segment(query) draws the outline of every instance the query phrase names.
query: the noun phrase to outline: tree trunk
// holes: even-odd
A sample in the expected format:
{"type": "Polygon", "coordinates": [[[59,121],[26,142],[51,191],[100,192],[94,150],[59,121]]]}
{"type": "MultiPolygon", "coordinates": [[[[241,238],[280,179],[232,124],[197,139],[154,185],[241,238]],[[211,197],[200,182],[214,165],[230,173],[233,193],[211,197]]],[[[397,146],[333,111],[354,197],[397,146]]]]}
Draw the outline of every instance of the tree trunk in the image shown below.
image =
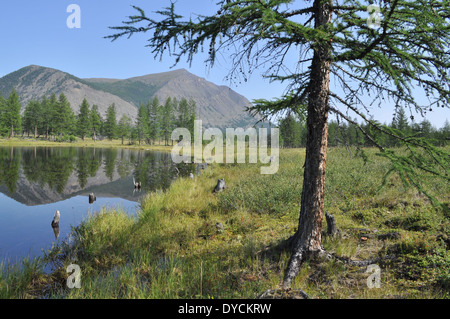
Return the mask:
{"type": "MultiPolygon", "coordinates": [[[[321,233],[324,207],[324,195],[328,131],[329,93],[330,53],[330,44],[317,42],[313,45],[314,54],[311,66],[308,101],[307,132],[306,154],[300,216],[298,229],[293,238],[292,253],[284,278],[283,287],[288,288],[300,269],[300,265],[305,258],[313,258],[323,252],[321,233]]],[[[325,3],[320,0],[315,0],[314,4],[315,10],[315,28],[322,27],[331,21],[331,0],[325,3]]]]}

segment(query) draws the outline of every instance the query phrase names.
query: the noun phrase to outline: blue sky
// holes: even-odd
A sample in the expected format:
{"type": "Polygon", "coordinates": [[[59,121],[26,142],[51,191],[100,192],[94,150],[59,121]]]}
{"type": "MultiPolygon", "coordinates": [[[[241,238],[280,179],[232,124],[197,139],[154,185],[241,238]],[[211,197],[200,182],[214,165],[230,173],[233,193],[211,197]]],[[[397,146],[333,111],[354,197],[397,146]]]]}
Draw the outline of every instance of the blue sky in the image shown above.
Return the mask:
{"type": "MultiPolygon", "coordinates": [[[[170,0],[122,0],[118,1],[96,0],[16,0],[14,1],[2,1],[0,13],[0,77],[23,67],[33,64],[58,69],[82,78],[97,77],[121,79],[153,73],[169,71],[173,65],[174,59],[167,56],[161,60],[154,60],[149,48],[144,47],[149,34],[135,35],[129,39],[123,38],[113,42],[102,37],[113,33],[107,26],[117,26],[135,12],[131,5],[139,6],[148,13],[170,6],[170,0]],[[70,14],[66,8],[71,4],[77,4],[81,10],[81,28],[69,29],[66,22],[70,14]]],[[[272,83],[262,78],[258,72],[253,72],[249,81],[238,86],[231,84],[224,79],[230,67],[225,56],[211,69],[205,68],[204,57],[200,56],[195,58],[191,67],[183,61],[172,69],[183,68],[218,85],[226,85],[251,100],[259,98],[271,99],[282,95],[285,87],[278,83],[272,83]]],[[[187,16],[191,14],[211,14],[217,11],[216,0],[178,0],[176,6],[181,14],[187,16]]],[[[426,117],[437,127],[441,127],[450,113],[447,108],[429,112],[426,117]]],[[[378,121],[389,123],[392,118],[393,110],[388,107],[381,109],[375,106],[371,112],[378,121]]],[[[421,122],[421,116],[415,115],[417,121],[421,122]]],[[[293,68],[296,61],[292,59],[293,68]]]]}

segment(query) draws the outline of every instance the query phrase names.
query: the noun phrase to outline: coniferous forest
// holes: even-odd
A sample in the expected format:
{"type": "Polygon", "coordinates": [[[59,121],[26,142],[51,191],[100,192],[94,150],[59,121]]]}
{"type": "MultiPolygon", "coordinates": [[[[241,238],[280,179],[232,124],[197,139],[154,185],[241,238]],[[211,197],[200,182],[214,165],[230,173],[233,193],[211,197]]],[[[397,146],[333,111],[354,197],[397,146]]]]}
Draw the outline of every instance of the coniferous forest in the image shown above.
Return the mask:
{"type": "MultiPolygon", "coordinates": [[[[97,104],[91,105],[85,98],[79,107],[79,111],[76,115],[64,94],[57,95],[53,94],[49,97],[44,96],[41,100],[32,100],[28,102],[22,115],[20,99],[17,93],[14,89],[6,100],[0,95],[0,134],[4,137],[24,136],[59,141],[75,141],[77,136],[83,140],[87,137],[98,139],[121,139],[122,143],[159,144],[169,145],[171,132],[178,127],[187,128],[193,135],[194,121],[196,117],[196,104],[194,100],[180,99],[169,97],[162,104],[157,97],[145,104],[141,104],[135,121],[125,115],[118,119],[114,104],[110,105],[104,115],[100,114],[97,104]]],[[[428,139],[436,146],[443,146],[450,143],[450,124],[447,119],[441,128],[436,128],[426,118],[419,122],[415,122],[413,117],[408,117],[404,108],[398,107],[390,123],[384,125],[387,130],[391,130],[404,136],[418,136],[428,139]]],[[[367,147],[374,146],[371,141],[366,138],[356,124],[338,120],[330,120],[328,131],[328,146],[356,146],[367,147]]],[[[278,125],[280,132],[280,145],[285,148],[305,147],[306,141],[306,124],[299,116],[291,112],[279,120],[278,125]]],[[[361,126],[364,130],[373,134],[385,145],[394,147],[399,145],[398,139],[374,130],[367,124],[361,126]]]]}
{"type": "MultiPolygon", "coordinates": [[[[419,122],[415,122],[412,116],[408,117],[404,108],[399,107],[393,116],[391,123],[384,124],[384,130],[387,132],[394,132],[400,136],[407,137],[422,137],[427,139],[436,146],[442,146],[450,144],[450,124],[447,119],[441,128],[436,128],[426,118],[419,122]]],[[[331,119],[328,126],[328,146],[353,146],[368,147],[375,146],[370,140],[366,138],[356,124],[345,121],[340,121],[338,117],[337,120],[331,119]]],[[[280,145],[285,148],[290,148],[305,147],[306,143],[306,123],[297,115],[291,112],[281,119],[279,123],[280,135],[280,145]]],[[[388,134],[378,131],[369,124],[364,124],[360,127],[373,136],[383,145],[391,147],[401,146],[399,140],[388,134]]]]}
{"type": "Polygon", "coordinates": [[[179,99],[168,97],[162,104],[157,97],[145,104],[140,105],[136,121],[125,115],[118,119],[114,103],[110,105],[105,114],[100,114],[97,104],[91,105],[85,98],[79,107],[79,112],[75,113],[66,97],[63,93],[58,96],[54,93],[49,97],[44,96],[41,100],[29,100],[22,115],[19,95],[14,89],[6,100],[0,93],[0,135],[4,137],[24,137],[43,138],[55,141],[75,141],[77,136],[83,140],[88,136],[96,140],[105,138],[112,139],[121,139],[123,143],[145,143],[149,144],[162,143],[169,145],[171,131],[178,127],[186,128],[193,133],[193,127],[196,116],[196,105],[195,101],[184,98],[179,99]]]}

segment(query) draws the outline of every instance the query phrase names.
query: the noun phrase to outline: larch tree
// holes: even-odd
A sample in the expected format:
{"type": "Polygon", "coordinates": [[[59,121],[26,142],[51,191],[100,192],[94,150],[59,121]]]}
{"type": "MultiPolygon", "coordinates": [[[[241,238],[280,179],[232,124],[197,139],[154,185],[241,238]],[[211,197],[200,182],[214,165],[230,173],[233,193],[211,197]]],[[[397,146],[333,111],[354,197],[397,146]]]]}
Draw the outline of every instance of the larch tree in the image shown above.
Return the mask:
{"type": "Polygon", "coordinates": [[[92,129],[92,137],[94,141],[94,143],[97,138],[97,133],[100,132],[101,127],[102,123],[102,119],[101,118],[98,110],[98,106],[94,104],[91,109],[89,117],[90,124],[92,129]]]}
{"type": "Polygon", "coordinates": [[[279,124],[280,136],[282,140],[282,146],[288,148],[299,147],[301,140],[301,122],[298,121],[292,113],[288,113],[286,117],[280,120],[279,124]]]}
{"type": "Polygon", "coordinates": [[[129,138],[131,136],[132,126],[132,120],[125,114],[124,114],[119,121],[117,127],[117,132],[119,136],[121,139],[121,143],[124,144],[124,140],[125,138],[129,138]]]}
{"type": "MultiPolygon", "coordinates": [[[[62,138],[63,134],[68,133],[73,129],[75,122],[75,115],[70,105],[70,103],[64,93],[61,93],[56,104],[51,103],[53,104],[53,119],[55,127],[55,133],[58,134],[60,139],[62,138]]],[[[53,94],[50,100],[53,101],[53,94]]]]}
{"type": "Polygon", "coordinates": [[[169,140],[171,131],[174,129],[174,123],[175,117],[174,113],[175,105],[175,100],[170,97],[169,96],[166,100],[162,109],[161,123],[162,135],[164,139],[165,146],[169,146],[169,140]]]}
{"type": "Polygon", "coordinates": [[[90,108],[89,104],[86,99],[87,98],[84,98],[81,105],[80,104],[80,109],[79,113],[77,117],[77,124],[78,132],[84,142],[86,135],[90,132],[91,128],[90,113],[90,108]]]}
{"type": "Polygon", "coordinates": [[[186,98],[182,97],[178,105],[178,109],[177,112],[178,114],[176,122],[176,126],[188,129],[192,137],[194,134],[194,124],[196,117],[196,104],[194,100],[192,98],[189,102],[186,98]]]}
{"type": "Polygon", "coordinates": [[[7,130],[5,122],[6,110],[6,102],[3,96],[0,91],[0,134],[2,135],[6,134],[6,130],[7,130]]]}
{"type": "Polygon", "coordinates": [[[413,112],[424,114],[432,108],[448,107],[450,100],[449,52],[450,34],[450,9],[448,0],[373,0],[319,0],[303,1],[281,0],[223,0],[217,2],[217,12],[208,16],[193,16],[186,18],[176,13],[175,4],[147,16],[143,9],[135,6],[136,14],[130,16],[121,26],[111,27],[115,32],[105,38],[113,40],[138,33],[149,33],[148,46],[156,58],[172,56],[176,65],[184,56],[189,63],[206,48],[208,66],[213,67],[219,56],[229,57],[229,79],[247,80],[257,68],[268,80],[284,82],[286,89],[282,96],[275,100],[256,100],[248,110],[270,117],[289,110],[306,114],[307,131],[306,154],[298,229],[290,241],[292,252],[283,280],[283,288],[289,288],[305,259],[331,255],[322,247],[322,222],[324,215],[324,197],[327,151],[328,120],[330,112],[337,117],[355,125],[379,150],[380,155],[391,160],[392,168],[387,174],[397,172],[405,185],[413,185],[435,202],[434,197],[421,186],[419,173],[426,172],[449,180],[449,152],[433,147],[424,139],[417,136],[408,136],[371,118],[370,106],[402,106],[413,112]],[[407,154],[388,149],[380,143],[379,133],[397,138],[406,148],[407,154]]]}
{"type": "Polygon", "coordinates": [[[194,133],[194,128],[195,124],[194,124],[197,117],[197,108],[195,100],[191,98],[188,103],[188,107],[189,119],[187,122],[186,127],[190,132],[193,139],[194,133]]]}
{"type": "Polygon", "coordinates": [[[138,110],[138,114],[136,120],[136,126],[138,137],[138,141],[140,146],[143,139],[147,139],[149,136],[149,115],[148,108],[146,104],[141,104],[138,110]]]}
{"type": "Polygon", "coordinates": [[[16,132],[20,132],[21,128],[21,123],[22,119],[20,113],[21,109],[21,105],[19,100],[19,96],[14,88],[6,101],[4,121],[4,125],[9,129],[9,138],[14,137],[16,132]]]}
{"type": "Polygon", "coordinates": [[[148,105],[149,117],[149,136],[151,141],[153,141],[153,144],[156,144],[156,140],[160,137],[161,127],[160,123],[161,115],[161,108],[158,97],[156,95],[151,102],[150,101],[148,105]]]}
{"type": "Polygon", "coordinates": [[[47,139],[51,138],[49,137],[57,131],[56,130],[58,123],[55,119],[56,119],[58,108],[58,100],[55,93],[52,93],[50,97],[48,99],[44,96],[42,103],[44,115],[44,122],[46,123],[45,128],[46,134],[45,132],[46,138],[47,139]]]}
{"type": "Polygon", "coordinates": [[[24,115],[23,124],[26,129],[28,134],[32,131],[34,135],[34,139],[38,137],[38,131],[40,131],[42,127],[43,121],[43,110],[40,102],[35,100],[30,100],[25,108],[24,115]]]}
{"type": "Polygon", "coordinates": [[[115,105],[114,103],[107,107],[106,118],[104,125],[104,133],[107,138],[111,140],[115,138],[116,134],[117,126],[116,112],[115,105]]]}

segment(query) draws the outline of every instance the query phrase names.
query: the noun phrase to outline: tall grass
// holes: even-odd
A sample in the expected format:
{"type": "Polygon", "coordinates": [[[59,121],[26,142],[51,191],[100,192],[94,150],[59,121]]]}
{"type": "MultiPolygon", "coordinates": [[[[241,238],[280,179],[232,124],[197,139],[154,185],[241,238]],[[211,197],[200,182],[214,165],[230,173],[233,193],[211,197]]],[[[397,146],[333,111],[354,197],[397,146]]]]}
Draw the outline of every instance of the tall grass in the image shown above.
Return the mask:
{"type": "MultiPolygon", "coordinates": [[[[276,288],[281,282],[290,253],[282,244],[297,228],[303,172],[304,150],[281,150],[279,172],[273,175],[259,175],[259,164],[230,164],[214,165],[193,179],[177,179],[166,192],[152,192],[143,200],[137,217],[131,217],[120,211],[100,211],[74,230],[74,243],[60,246],[47,256],[57,270],[47,277],[45,285],[26,275],[21,282],[11,269],[0,277],[0,294],[23,298],[28,291],[43,290],[49,298],[254,298],[266,290],[276,288]],[[79,264],[81,271],[81,289],[69,289],[66,285],[67,274],[64,269],[71,263],[79,264]],[[227,189],[217,194],[212,193],[216,180],[223,177],[226,181],[227,189]]],[[[335,238],[324,237],[324,248],[340,255],[356,259],[395,254],[396,259],[379,263],[382,270],[382,287],[377,289],[368,289],[366,281],[368,276],[363,269],[348,266],[336,261],[306,261],[293,285],[293,289],[300,288],[315,298],[448,298],[450,263],[448,249],[449,219],[441,208],[432,206],[427,198],[413,189],[405,189],[400,181],[392,174],[385,187],[380,189],[383,175],[390,166],[385,159],[375,156],[375,150],[366,150],[370,161],[366,162],[338,148],[329,150],[327,166],[325,210],[334,215],[341,235],[335,238]],[[377,236],[395,232],[398,236],[382,238],[377,236]]],[[[450,200],[450,185],[440,184],[437,196],[443,203],[450,200]]],[[[424,185],[430,189],[436,189],[436,180],[429,178],[424,185]]]]}

